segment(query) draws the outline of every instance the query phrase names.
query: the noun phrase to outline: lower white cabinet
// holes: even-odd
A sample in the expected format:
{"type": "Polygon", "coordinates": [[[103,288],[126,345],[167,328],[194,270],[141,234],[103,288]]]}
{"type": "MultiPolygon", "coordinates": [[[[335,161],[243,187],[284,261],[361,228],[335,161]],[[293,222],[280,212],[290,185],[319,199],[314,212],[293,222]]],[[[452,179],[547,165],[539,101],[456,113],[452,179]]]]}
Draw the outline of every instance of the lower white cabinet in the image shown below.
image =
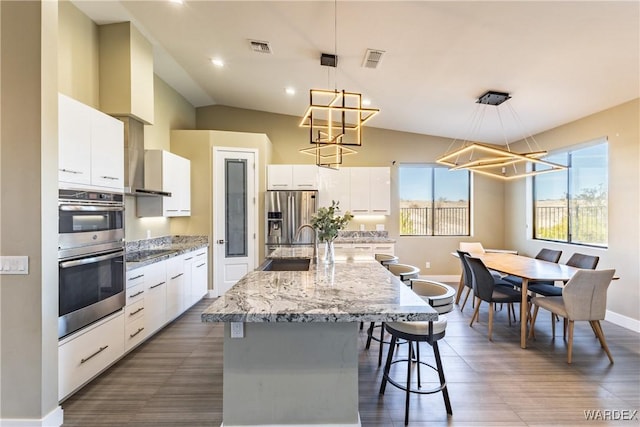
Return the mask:
{"type": "Polygon", "coordinates": [[[191,305],[197,302],[207,294],[208,286],[208,252],[207,248],[203,248],[203,249],[196,251],[192,267],[191,286],[191,305]]]}
{"type": "Polygon", "coordinates": [[[145,285],[145,326],[148,336],[163,327],[166,322],[167,281],[167,261],[162,261],[146,267],[144,287],[145,285]]]}
{"type": "Polygon", "coordinates": [[[165,319],[167,322],[171,321],[177,317],[183,312],[185,304],[184,300],[185,290],[185,284],[184,255],[171,258],[166,261],[167,271],[166,314],[165,319]]]}
{"type": "Polygon", "coordinates": [[[59,342],[59,400],[63,400],[76,390],[164,326],[173,320],[205,296],[208,288],[208,248],[203,248],[126,272],[126,304],[124,309],[64,339],[59,342]]]}
{"type": "Polygon", "coordinates": [[[124,341],[123,337],[124,325],[124,311],[120,311],[84,329],[77,333],[65,338],[59,342],[59,366],[58,399],[62,400],[104,370],[124,354],[124,341]]]}

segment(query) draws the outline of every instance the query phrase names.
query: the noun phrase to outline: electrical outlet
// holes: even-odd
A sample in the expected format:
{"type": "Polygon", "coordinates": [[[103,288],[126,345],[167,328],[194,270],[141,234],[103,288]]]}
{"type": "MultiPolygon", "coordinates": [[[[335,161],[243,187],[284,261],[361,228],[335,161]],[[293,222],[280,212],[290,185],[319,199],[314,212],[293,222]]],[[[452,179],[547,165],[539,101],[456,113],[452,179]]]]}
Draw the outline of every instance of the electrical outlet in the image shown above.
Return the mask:
{"type": "Polygon", "coordinates": [[[231,326],[231,338],[243,338],[244,336],[244,326],[243,322],[230,322],[231,326]]]}
{"type": "Polygon", "coordinates": [[[430,267],[430,263],[428,260],[425,264],[425,268],[429,269],[430,267]]]}

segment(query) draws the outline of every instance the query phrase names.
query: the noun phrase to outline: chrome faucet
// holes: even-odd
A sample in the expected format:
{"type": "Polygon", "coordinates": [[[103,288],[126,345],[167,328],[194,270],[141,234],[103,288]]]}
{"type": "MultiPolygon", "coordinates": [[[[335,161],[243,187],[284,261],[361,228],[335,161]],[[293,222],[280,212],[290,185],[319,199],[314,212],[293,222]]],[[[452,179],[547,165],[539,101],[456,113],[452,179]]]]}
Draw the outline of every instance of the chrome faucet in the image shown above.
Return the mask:
{"type": "Polygon", "coordinates": [[[310,228],[313,233],[313,253],[311,262],[317,264],[318,258],[318,240],[317,231],[314,227],[309,224],[302,224],[296,231],[294,238],[298,242],[301,233],[304,228],[310,228]]]}

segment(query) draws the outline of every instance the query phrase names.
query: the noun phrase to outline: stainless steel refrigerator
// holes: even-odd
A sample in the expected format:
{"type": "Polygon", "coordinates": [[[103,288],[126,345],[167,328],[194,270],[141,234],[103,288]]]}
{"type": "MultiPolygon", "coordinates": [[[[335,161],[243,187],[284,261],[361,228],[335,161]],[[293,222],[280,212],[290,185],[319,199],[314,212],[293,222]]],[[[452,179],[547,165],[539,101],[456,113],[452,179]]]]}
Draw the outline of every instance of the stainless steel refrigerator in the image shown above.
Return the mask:
{"type": "Polygon", "coordinates": [[[312,215],[317,211],[318,191],[266,191],[265,195],[266,247],[266,254],[270,254],[274,250],[281,246],[290,246],[303,244],[307,245],[313,243],[313,231],[306,227],[301,231],[299,239],[295,239],[296,232],[301,225],[310,224],[312,215]]]}

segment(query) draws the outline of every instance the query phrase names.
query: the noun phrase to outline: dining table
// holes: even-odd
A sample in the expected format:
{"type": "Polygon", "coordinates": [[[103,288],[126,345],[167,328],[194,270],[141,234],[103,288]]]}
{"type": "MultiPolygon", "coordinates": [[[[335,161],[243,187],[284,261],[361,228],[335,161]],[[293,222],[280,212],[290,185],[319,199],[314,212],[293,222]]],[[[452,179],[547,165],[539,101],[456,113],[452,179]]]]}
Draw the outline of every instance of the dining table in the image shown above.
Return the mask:
{"type": "MultiPolygon", "coordinates": [[[[532,281],[561,281],[566,282],[580,269],[563,264],[555,263],[515,254],[507,253],[486,252],[484,253],[470,253],[472,257],[480,258],[487,268],[508,275],[516,276],[522,278],[521,295],[522,295],[520,312],[521,326],[520,336],[521,340],[521,348],[525,349],[527,344],[527,322],[522,320],[527,319],[528,311],[528,284],[532,281]]],[[[458,291],[459,295],[464,288],[464,284],[461,279],[458,291]]],[[[459,255],[454,253],[456,257],[459,255]]]]}

